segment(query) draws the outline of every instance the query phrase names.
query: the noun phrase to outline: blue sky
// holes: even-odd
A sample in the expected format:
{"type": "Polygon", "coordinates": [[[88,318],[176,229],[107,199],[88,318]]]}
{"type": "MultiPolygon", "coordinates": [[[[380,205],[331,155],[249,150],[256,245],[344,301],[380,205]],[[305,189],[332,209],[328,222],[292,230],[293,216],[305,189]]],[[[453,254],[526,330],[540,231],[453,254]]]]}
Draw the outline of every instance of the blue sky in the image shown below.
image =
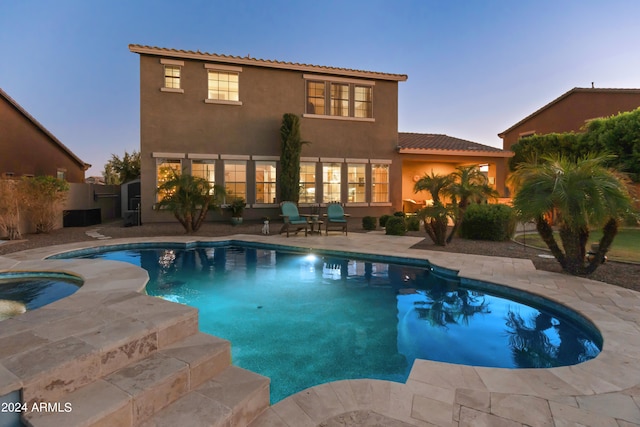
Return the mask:
{"type": "Polygon", "coordinates": [[[573,87],[595,87],[640,88],[640,1],[504,0],[274,1],[206,0],[160,1],[110,0],[4,1],[0,13],[0,86],[85,162],[93,164],[86,176],[100,175],[109,156],[139,149],[139,56],[128,51],[130,43],[260,58],[404,74],[409,78],[399,85],[399,131],[441,133],[493,146],[502,146],[497,134],[573,87]]]}

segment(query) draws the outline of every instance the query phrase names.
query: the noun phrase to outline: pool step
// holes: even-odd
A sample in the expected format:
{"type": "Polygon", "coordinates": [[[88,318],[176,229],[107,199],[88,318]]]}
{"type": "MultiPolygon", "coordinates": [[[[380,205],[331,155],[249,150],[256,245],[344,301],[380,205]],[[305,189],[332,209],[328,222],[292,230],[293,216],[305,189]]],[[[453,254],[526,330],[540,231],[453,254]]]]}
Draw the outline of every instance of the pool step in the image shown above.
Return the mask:
{"type": "Polygon", "coordinates": [[[230,366],[221,373],[195,390],[165,408],[144,424],[143,427],[171,427],[178,426],[201,427],[246,427],[269,406],[270,397],[269,386],[270,380],[266,377],[254,373],[234,366],[230,366]]]}
{"type": "Polygon", "coordinates": [[[45,411],[28,413],[24,418],[26,425],[35,427],[62,426],[138,426],[172,403],[178,401],[186,395],[229,368],[230,362],[230,342],[202,333],[198,333],[152,354],[58,399],[61,408],[60,412],[45,411]]]}
{"type": "Polygon", "coordinates": [[[22,382],[22,400],[29,406],[37,402],[54,402],[66,395],[120,369],[145,358],[159,350],[171,349],[174,344],[196,334],[198,330],[198,309],[139,294],[133,293],[128,297],[96,309],[94,316],[88,318],[83,314],[69,316],[57,321],[45,323],[32,330],[17,334],[16,338],[4,337],[5,342],[20,341],[19,336],[40,337],[42,342],[37,346],[8,356],[2,360],[3,365],[22,382]],[[62,330],[73,331],[73,336],[57,338],[62,330]]]}

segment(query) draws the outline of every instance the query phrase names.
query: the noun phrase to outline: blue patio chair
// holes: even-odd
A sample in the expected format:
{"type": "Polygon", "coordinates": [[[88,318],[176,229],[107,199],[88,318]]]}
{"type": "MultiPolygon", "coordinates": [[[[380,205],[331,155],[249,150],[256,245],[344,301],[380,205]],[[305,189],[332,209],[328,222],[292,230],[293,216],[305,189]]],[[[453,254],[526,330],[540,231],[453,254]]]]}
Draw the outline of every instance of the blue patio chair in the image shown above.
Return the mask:
{"type": "Polygon", "coordinates": [[[300,230],[304,229],[305,233],[305,236],[307,236],[308,226],[308,222],[306,218],[300,216],[296,204],[292,202],[288,201],[281,202],[281,217],[283,217],[284,223],[279,233],[286,232],[288,238],[290,229],[295,228],[296,235],[300,230]]]}
{"type": "Polygon", "coordinates": [[[325,232],[327,236],[330,227],[334,227],[341,230],[348,236],[348,224],[347,217],[350,215],[346,215],[341,204],[337,202],[332,202],[327,205],[326,224],[325,232]]]}

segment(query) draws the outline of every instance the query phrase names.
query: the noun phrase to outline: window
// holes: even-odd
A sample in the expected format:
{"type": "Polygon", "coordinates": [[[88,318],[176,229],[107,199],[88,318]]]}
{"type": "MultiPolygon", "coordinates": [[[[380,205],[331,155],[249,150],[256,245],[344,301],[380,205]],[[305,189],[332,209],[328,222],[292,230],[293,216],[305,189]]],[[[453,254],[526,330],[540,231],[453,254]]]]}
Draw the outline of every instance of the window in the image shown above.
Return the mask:
{"type": "Polygon", "coordinates": [[[276,203],[276,162],[266,161],[256,161],[256,203],[276,203]]]}
{"type": "MultiPolygon", "coordinates": [[[[166,182],[172,177],[174,173],[179,174],[182,172],[181,167],[181,161],[178,159],[166,159],[162,160],[158,160],[157,163],[156,174],[157,184],[158,188],[166,182]]],[[[171,194],[171,191],[163,190],[158,192],[157,196],[157,200],[160,201],[164,199],[167,196],[171,194]]]]}
{"type": "Polygon", "coordinates": [[[354,91],[354,116],[358,118],[372,118],[373,116],[372,86],[357,86],[356,84],[354,91]]]}
{"type": "Polygon", "coordinates": [[[210,194],[214,194],[215,176],[215,160],[192,160],[192,176],[202,178],[209,182],[211,187],[210,194]]]}
{"type": "Polygon", "coordinates": [[[164,87],[172,89],[180,89],[181,67],[176,65],[164,65],[164,87]]]}
{"type": "Polygon", "coordinates": [[[246,161],[225,160],[224,165],[225,188],[227,193],[227,200],[230,200],[234,198],[244,198],[246,201],[246,161]]]}
{"type": "Polygon", "coordinates": [[[347,201],[353,203],[366,202],[365,185],[365,164],[348,164],[348,197],[347,201]]]}
{"type": "Polygon", "coordinates": [[[306,108],[304,117],[311,117],[343,120],[347,118],[353,120],[374,121],[373,112],[373,91],[376,81],[345,78],[334,76],[322,76],[311,74],[303,74],[306,84],[306,108]]]}
{"type": "Polygon", "coordinates": [[[208,70],[208,99],[212,100],[231,101],[239,101],[239,73],[213,70],[208,70]]]}
{"type": "Polygon", "coordinates": [[[372,202],[389,202],[389,164],[372,164],[372,202]]]}
{"type": "Polygon", "coordinates": [[[308,81],[307,84],[307,113],[312,114],[317,114],[322,115],[326,114],[325,111],[325,83],[316,81],[308,81]]]}
{"type": "Polygon", "coordinates": [[[336,202],[341,202],[341,164],[337,163],[323,163],[323,203],[336,202]]]}
{"type": "Polygon", "coordinates": [[[299,203],[316,203],[316,164],[312,162],[300,162],[300,194],[299,203]]]}
{"type": "Polygon", "coordinates": [[[57,171],[56,175],[57,179],[66,180],[66,169],[57,169],[57,171]]]}
{"type": "Polygon", "coordinates": [[[331,93],[330,114],[333,116],[338,116],[349,117],[349,84],[331,83],[331,93]]]}

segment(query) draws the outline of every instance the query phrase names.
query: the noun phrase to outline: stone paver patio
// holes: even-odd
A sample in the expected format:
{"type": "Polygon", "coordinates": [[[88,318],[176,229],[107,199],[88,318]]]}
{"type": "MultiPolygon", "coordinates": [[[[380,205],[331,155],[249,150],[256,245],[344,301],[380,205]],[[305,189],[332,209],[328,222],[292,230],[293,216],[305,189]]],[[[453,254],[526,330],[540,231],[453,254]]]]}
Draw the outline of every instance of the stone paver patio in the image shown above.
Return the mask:
{"type": "MultiPolygon", "coordinates": [[[[596,325],[604,339],[603,351],[594,359],[575,366],[546,369],[525,369],[515,370],[475,367],[420,360],[416,361],[406,384],[374,380],[347,380],[319,385],[289,397],[267,409],[251,423],[252,427],[275,426],[493,426],[640,426],[640,293],[590,280],[536,270],[529,260],[491,257],[410,249],[420,238],[390,236],[370,233],[345,235],[283,236],[237,235],[218,238],[184,237],[118,239],[77,243],[31,250],[0,257],[0,271],[59,271],[81,276],[85,282],[82,288],[70,297],[21,316],[2,322],[0,354],[0,396],[24,386],[16,371],[34,369],[20,364],[19,352],[41,345],[44,339],[72,339],[82,333],[81,329],[93,321],[92,330],[100,329],[99,307],[101,301],[112,301],[122,295],[142,291],[148,278],[146,272],[136,267],[110,261],[90,260],[42,260],[52,254],[95,246],[142,242],[175,242],[237,240],[320,249],[428,259],[432,265],[459,271],[461,277],[504,285],[540,295],[573,308],[596,325]],[[53,323],[62,310],[71,310],[85,322],[53,323]],[[13,345],[8,349],[9,337],[13,345]]],[[[138,323],[132,322],[132,334],[141,334],[138,323]]],[[[37,385],[37,370],[27,373],[37,385]]]]}

